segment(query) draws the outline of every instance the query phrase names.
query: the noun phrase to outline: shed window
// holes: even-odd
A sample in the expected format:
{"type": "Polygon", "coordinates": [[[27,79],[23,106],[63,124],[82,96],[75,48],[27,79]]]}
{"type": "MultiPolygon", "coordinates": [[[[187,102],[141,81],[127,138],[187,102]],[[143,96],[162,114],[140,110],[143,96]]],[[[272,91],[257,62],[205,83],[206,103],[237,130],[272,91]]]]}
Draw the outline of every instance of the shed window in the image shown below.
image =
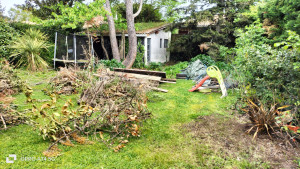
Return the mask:
{"type": "Polygon", "coordinates": [[[162,39],[160,39],[160,48],[162,48],[162,39]]]}
{"type": "Polygon", "coordinates": [[[164,39],[164,48],[168,48],[168,39],[164,39]]]}

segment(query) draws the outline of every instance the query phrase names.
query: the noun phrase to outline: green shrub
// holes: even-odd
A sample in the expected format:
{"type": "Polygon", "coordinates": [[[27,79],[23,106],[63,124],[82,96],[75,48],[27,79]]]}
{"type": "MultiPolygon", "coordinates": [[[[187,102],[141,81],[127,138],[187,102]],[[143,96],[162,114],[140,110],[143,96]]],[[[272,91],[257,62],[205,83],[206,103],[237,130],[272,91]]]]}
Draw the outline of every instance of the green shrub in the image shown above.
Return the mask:
{"type": "Polygon", "coordinates": [[[145,50],[143,45],[141,44],[143,43],[138,43],[138,50],[136,58],[134,63],[132,67],[135,68],[140,68],[138,69],[145,68],[146,66],[144,62],[144,58],[145,50]]]}
{"type": "Polygon", "coordinates": [[[265,32],[261,24],[253,25],[246,27],[246,31],[238,30],[237,32],[238,37],[236,41],[236,53],[237,55],[234,64],[236,71],[236,76],[243,90],[242,94],[247,94],[242,97],[261,100],[265,104],[277,103],[293,105],[300,97],[300,71],[294,68],[294,63],[299,63],[300,60],[299,55],[299,50],[295,49],[283,49],[285,48],[275,49],[265,43],[269,40],[263,36],[265,32]]]}
{"type": "Polygon", "coordinates": [[[163,70],[162,65],[163,67],[163,64],[159,62],[151,62],[150,64],[149,62],[148,69],[158,71],[162,71],[163,70]]]}
{"type": "Polygon", "coordinates": [[[23,66],[27,67],[28,70],[34,71],[41,70],[45,70],[48,66],[47,62],[46,62],[41,54],[43,51],[47,50],[50,46],[47,41],[48,39],[46,35],[38,30],[30,29],[28,29],[23,35],[16,38],[15,39],[9,47],[14,50],[11,55],[13,59],[13,61],[16,61],[16,66],[18,67],[23,66]]]}
{"type": "Polygon", "coordinates": [[[8,59],[11,54],[12,51],[8,46],[11,42],[13,38],[17,36],[17,34],[14,29],[15,28],[10,27],[9,24],[4,21],[5,20],[0,19],[0,57],[4,57],[4,58],[8,59]]]}
{"type": "Polygon", "coordinates": [[[168,78],[175,78],[176,76],[176,74],[180,73],[182,69],[185,69],[188,65],[189,64],[186,60],[186,62],[180,62],[177,64],[170,66],[165,67],[164,71],[166,72],[168,78]]]}
{"type": "Polygon", "coordinates": [[[113,69],[114,68],[125,68],[125,67],[122,63],[117,61],[116,59],[111,59],[113,60],[101,60],[100,63],[104,65],[106,67],[111,69],[112,71],[113,69]]]}

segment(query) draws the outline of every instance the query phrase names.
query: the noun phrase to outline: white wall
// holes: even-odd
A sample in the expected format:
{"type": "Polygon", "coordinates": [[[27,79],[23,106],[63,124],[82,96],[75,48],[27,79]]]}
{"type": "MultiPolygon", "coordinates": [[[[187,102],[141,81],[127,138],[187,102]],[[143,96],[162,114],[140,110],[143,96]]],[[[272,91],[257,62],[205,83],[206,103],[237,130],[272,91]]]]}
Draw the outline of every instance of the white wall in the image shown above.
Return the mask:
{"type": "Polygon", "coordinates": [[[146,64],[148,64],[147,55],[147,38],[151,38],[151,51],[150,62],[159,62],[163,63],[169,61],[170,57],[170,53],[164,46],[164,40],[167,39],[168,39],[169,44],[168,43],[168,47],[169,45],[171,41],[171,32],[166,32],[163,30],[161,30],[157,33],[159,34],[152,33],[154,34],[148,35],[145,39],[145,56],[146,64]],[[162,39],[162,46],[160,49],[160,39],[162,39]]]}

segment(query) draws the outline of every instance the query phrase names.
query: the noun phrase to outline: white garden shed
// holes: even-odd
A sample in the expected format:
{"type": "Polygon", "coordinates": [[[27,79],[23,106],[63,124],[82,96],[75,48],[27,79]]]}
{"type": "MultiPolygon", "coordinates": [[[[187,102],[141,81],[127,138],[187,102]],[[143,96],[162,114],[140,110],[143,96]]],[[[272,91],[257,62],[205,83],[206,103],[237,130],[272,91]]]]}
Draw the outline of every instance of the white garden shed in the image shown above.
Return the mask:
{"type": "Polygon", "coordinates": [[[144,58],[145,64],[147,64],[151,62],[162,62],[160,63],[168,62],[170,58],[170,53],[168,50],[169,44],[171,41],[171,32],[166,30],[167,25],[163,25],[163,26],[158,27],[142,31],[137,31],[137,37],[142,38],[144,38],[145,53],[144,58]]]}

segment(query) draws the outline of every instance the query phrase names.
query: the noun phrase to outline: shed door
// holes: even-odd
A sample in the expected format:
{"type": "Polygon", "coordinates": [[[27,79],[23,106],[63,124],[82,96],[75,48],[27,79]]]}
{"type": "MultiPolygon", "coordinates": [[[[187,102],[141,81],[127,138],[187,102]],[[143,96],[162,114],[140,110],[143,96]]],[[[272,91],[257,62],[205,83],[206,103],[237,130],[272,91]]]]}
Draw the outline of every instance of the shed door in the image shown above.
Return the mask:
{"type": "Polygon", "coordinates": [[[147,38],[147,63],[150,63],[151,53],[151,38],[147,38]]]}

